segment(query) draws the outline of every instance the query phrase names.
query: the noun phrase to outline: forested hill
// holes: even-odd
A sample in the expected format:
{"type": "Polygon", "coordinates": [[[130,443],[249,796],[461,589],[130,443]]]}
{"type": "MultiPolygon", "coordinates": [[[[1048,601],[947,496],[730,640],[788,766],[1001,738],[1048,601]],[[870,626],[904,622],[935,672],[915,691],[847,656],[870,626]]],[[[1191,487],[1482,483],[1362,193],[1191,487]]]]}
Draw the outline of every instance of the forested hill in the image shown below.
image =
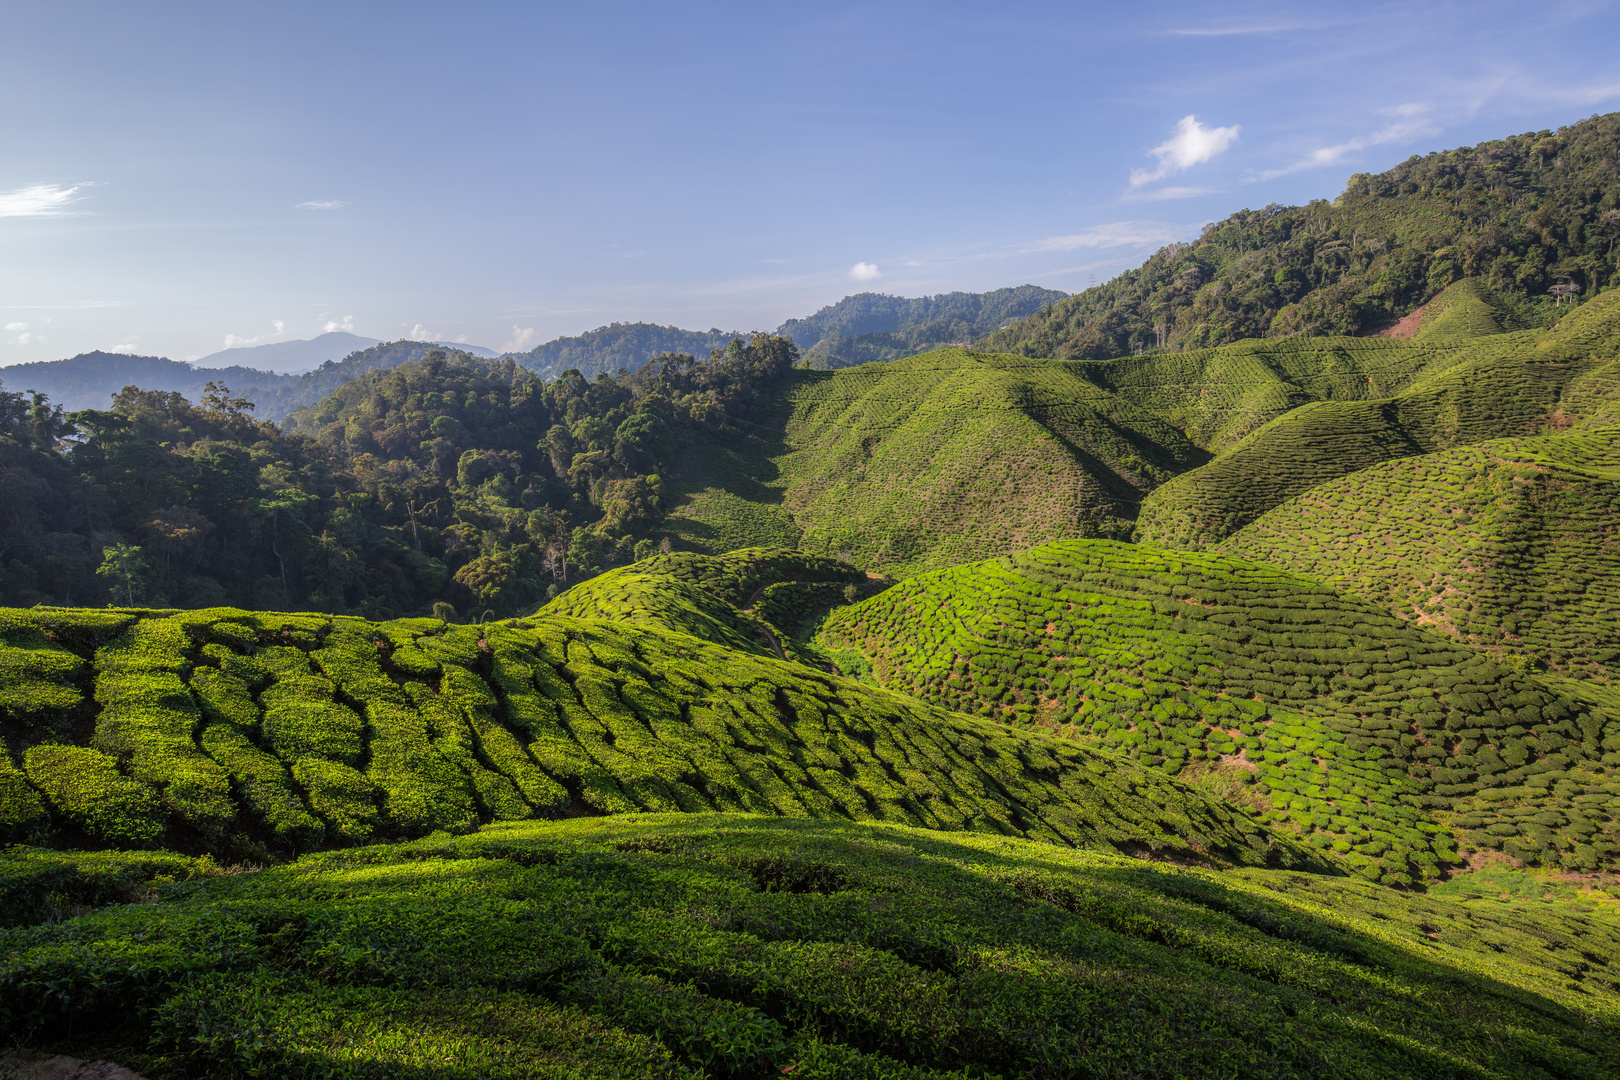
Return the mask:
{"type": "Polygon", "coordinates": [[[1588,296],[1620,279],[1615,259],[1620,249],[1620,112],[1551,131],[1535,132],[1417,157],[1379,174],[1353,176],[1338,200],[1241,211],[1206,227],[1198,240],[1166,246],[1140,267],[984,338],[980,347],[1035,357],[1103,359],[1145,351],[1184,351],[1246,338],[1371,333],[1390,327],[1457,279],[1478,277],[1508,303],[1511,323],[1545,326],[1557,312],[1557,290],[1588,296]]]}
{"type": "Polygon", "coordinates": [[[148,391],[177,392],[193,403],[200,402],[209,381],[227,386],[233,393],[256,403],[255,419],[279,421],[295,409],[315,403],[346,382],[366,372],[424,358],[435,345],[422,342],[400,341],[380,344],[352,353],[340,361],[330,361],[304,375],[289,375],[239,366],[208,368],[156,356],[142,356],[96,351],[61,360],[0,367],[0,382],[11,392],[39,392],[66,410],[106,409],[123,388],[136,386],[148,391]]]}
{"type": "Polygon", "coordinates": [[[572,337],[561,337],[538,346],[526,353],[512,355],[518,364],[550,381],[570,369],[578,370],[589,380],[600,372],[635,371],[657,354],[672,353],[706,356],[714,349],[724,349],[731,340],[743,335],[719,330],[691,331],[675,327],[639,323],[615,323],[572,337]]]}
{"type": "Polygon", "coordinates": [[[983,293],[958,292],[911,298],[868,292],[849,296],[805,318],[786,321],[776,332],[791,339],[804,351],[810,367],[833,369],[874,361],[890,360],[919,353],[940,345],[966,343],[1066,298],[1068,294],[1024,284],[983,293]]]}
{"type": "Polygon", "coordinates": [[[459,350],[424,342],[402,340],[382,343],[350,354],[340,361],[329,361],[314,370],[299,376],[281,376],[270,373],[253,373],[267,377],[256,381],[248,378],[239,389],[233,382],[231,387],[256,403],[256,419],[280,422],[296,409],[315,404],[344,384],[370,371],[395,367],[404,363],[423,360],[434,349],[451,354],[460,354],[459,350]]]}

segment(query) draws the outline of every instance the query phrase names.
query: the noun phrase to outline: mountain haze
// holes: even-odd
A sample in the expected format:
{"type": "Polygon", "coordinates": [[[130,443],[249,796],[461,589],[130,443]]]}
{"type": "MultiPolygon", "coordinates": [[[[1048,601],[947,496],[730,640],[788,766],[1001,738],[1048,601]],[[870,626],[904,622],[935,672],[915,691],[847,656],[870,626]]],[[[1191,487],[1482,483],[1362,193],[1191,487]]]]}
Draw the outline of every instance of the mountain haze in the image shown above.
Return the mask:
{"type": "Polygon", "coordinates": [[[295,340],[252,346],[232,347],[200,358],[192,363],[200,367],[248,367],[279,374],[300,374],[329,361],[337,361],[350,354],[380,344],[379,340],[342,331],[329,331],[309,340],[295,340]]]}

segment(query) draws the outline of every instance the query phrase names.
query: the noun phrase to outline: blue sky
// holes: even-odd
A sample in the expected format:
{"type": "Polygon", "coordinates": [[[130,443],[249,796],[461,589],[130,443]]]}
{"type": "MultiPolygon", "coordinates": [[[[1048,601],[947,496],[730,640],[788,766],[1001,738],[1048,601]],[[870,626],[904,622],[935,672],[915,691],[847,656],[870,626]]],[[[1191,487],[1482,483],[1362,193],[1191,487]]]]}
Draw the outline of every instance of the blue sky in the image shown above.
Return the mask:
{"type": "Polygon", "coordinates": [[[1410,155],[1548,127],[1620,108],[1620,14],[1613,3],[1321,4],[770,3],[148,4],[9,1],[0,86],[0,365],[59,358],[97,347],[182,358],[341,328],[384,339],[430,336],[514,349],[618,320],[764,329],[865,288],[906,295],[1031,283],[1077,292],[1235,209],[1335,196],[1350,173],[1384,169],[1410,155]]]}

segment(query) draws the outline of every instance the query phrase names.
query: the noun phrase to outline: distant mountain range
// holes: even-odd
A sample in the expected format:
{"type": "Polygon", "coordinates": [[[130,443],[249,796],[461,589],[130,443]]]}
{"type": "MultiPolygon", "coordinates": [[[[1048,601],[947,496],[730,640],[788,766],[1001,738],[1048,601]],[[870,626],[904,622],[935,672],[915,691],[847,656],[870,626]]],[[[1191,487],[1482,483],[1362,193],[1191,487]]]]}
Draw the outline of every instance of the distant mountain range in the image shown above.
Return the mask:
{"type": "MultiPolygon", "coordinates": [[[[380,341],[336,330],[310,339],[220,350],[189,364],[160,357],[91,352],[68,359],[0,367],[0,384],[12,391],[39,391],[69,410],[105,407],[124,386],[179,392],[195,402],[208,381],[221,382],[257,404],[257,418],[279,422],[295,409],[314,403],[347,380],[368,371],[420,359],[434,346],[488,360],[503,355],[483,347],[450,342],[380,341]]],[[[790,320],[775,331],[796,341],[812,368],[831,369],[910,356],[938,346],[973,340],[1069,297],[1066,293],[1026,285],[983,293],[956,292],[912,299],[869,292],[850,296],[803,319],[790,320]]],[[[580,335],[561,337],[511,358],[549,380],[572,368],[587,377],[639,368],[655,355],[671,351],[703,357],[748,332],[720,330],[695,331],[646,323],[614,323],[580,335]]]]}
{"type": "MultiPolygon", "coordinates": [[[[159,357],[93,352],[58,361],[30,363],[0,369],[0,385],[11,391],[40,392],[70,411],[105,408],[123,387],[133,385],[143,389],[178,392],[196,403],[208,382],[219,382],[258,405],[255,414],[261,420],[279,421],[295,409],[316,402],[343,383],[364,372],[424,358],[430,349],[443,347],[452,352],[473,352],[469,347],[425,342],[402,341],[376,344],[302,374],[284,374],[241,366],[207,367],[159,357]]],[[[481,348],[474,355],[487,359],[496,355],[481,348]]],[[[226,351],[226,353],[252,353],[252,348],[226,351]]]]}
{"type": "MultiPolygon", "coordinates": [[[[332,331],[313,338],[226,349],[201,358],[193,362],[197,367],[210,368],[244,367],[270,373],[301,374],[311,371],[325,363],[338,361],[352,354],[384,343],[379,340],[340,331],[332,331]]],[[[428,343],[492,360],[502,354],[485,347],[461,343],[440,341],[428,343]]]]}
{"type": "Polygon", "coordinates": [[[240,367],[281,374],[302,374],[330,361],[339,360],[352,353],[380,344],[380,340],[341,331],[332,331],[307,340],[296,340],[230,348],[205,356],[192,363],[201,368],[219,368],[240,367]]]}

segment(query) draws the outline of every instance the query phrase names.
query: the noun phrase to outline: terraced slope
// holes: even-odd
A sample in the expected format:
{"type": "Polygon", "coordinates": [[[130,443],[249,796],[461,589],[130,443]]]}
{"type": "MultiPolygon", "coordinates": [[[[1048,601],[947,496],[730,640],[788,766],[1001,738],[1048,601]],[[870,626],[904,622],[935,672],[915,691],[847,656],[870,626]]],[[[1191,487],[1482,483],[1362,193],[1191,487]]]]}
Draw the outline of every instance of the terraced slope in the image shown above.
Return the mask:
{"type": "Polygon", "coordinates": [[[548,603],[539,614],[630,623],[681,632],[746,652],[830,668],[828,661],[802,640],[810,621],[837,604],[882,586],[847,563],[780,548],[748,548],[717,557],[685,552],[660,555],[585,581],[548,603]]]}
{"type": "Polygon", "coordinates": [[[1091,381],[1143,409],[1170,420],[1198,446],[1217,455],[1232,448],[1253,431],[1291,411],[1316,402],[1363,402],[1397,395],[1426,374],[1438,372],[1481,356],[1499,356],[1510,350],[1509,340],[1415,342],[1384,338],[1297,338],[1248,339],[1218,348],[1178,353],[1163,353],[1068,365],[1091,381]]]}
{"type": "Polygon", "coordinates": [[[1342,855],[1350,870],[1390,884],[1431,876],[1460,859],[1457,847],[1498,848],[1524,861],[1577,869],[1612,865],[1620,851],[1620,715],[1564,695],[1548,684],[1305,577],[1224,555],[1173,552],[1101,541],[1068,541],[992,561],[913,577],[870,599],[834,612],[823,628],[823,640],[863,651],[880,683],[946,706],[1028,726],[1044,726],[1263,807],[1270,822],[1296,829],[1315,847],[1342,855]]]}
{"type": "Polygon", "coordinates": [[[1600,426],[1533,438],[1502,440],[1381,464],[1319,486],[1277,507],[1220,544],[1220,552],[1271,563],[1357,593],[1407,619],[1500,655],[1523,654],[1564,677],[1620,682],[1620,427],[1600,426]]]}
{"type": "Polygon", "coordinates": [[[1620,924],[1602,906],[1409,896],[1349,880],[1260,870],[1218,874],[1013,840],[876,825],[724,815],[635,815],[612,819],[502,823],[474,835],[316,855],[250,875],[220,876],[174,856],[0,855],[9,930],[0,931],[0,1036],[66,1051],[126,1047],[121,1060],[151,1075],[473,1078],[702,1078],[782,1076],[871,1080],[983,1077],[1610,1077],[1620,1070],[1620,999],[1611,970],[1620,962],[1620,924]]]}
{"type": "Polygon", "coordinates": [[[951,714],[859,683],[671,632],[559,617],[477,628],[418,619],[372,624],[359,619],[217,610],[177,612],[32,610],[2,613],[5,758],[0,758],[0,827],[7,838],[106,847],[171,846],[257,859],[293,850],[469,829],[494,820],[639,811],[742,811],[789,816],[891,821],[1242,862],[1308,863],[1307,853],[1275,838],[1245,815],[1156,774],[1053,738],[951,714]]]}
{"type": "Polygon", "coordinates": [[[1377,463],[1500,438],[1533,434],[1551,418],[1568,418],[1572,411],[1592,417],[1612,408],[1613,366],[1620,343],[1620,290],[1612,290],[1575,311],[1546,333],[1525,332],[1478,339],[1467,347],[1467,359],[1429,372],[1394,397],[1357,402],[1323,401],[1303,405],[1260,427],[1215,460],[1162,486],[1143,502],[1136,538],[1173,547],[1195,548],[1217,543],[1275,506],[1322,483],[1377,463]]]}
{"type": "Polygon", "coordinates": [[[826,556],[847,553],[858,564],[899,574],[951,564],[1062,537],[1124,527],[1143,491],[1207,458],[1173,425],[1082,378],[1071,366],[949,349],[891,362],[829,372],[794,372],[776,418],[748,445],[695,447],[680,464],[681,485],[668,524],[686,543],[717,554],[728,546],[785,545],[826,556]]]}

